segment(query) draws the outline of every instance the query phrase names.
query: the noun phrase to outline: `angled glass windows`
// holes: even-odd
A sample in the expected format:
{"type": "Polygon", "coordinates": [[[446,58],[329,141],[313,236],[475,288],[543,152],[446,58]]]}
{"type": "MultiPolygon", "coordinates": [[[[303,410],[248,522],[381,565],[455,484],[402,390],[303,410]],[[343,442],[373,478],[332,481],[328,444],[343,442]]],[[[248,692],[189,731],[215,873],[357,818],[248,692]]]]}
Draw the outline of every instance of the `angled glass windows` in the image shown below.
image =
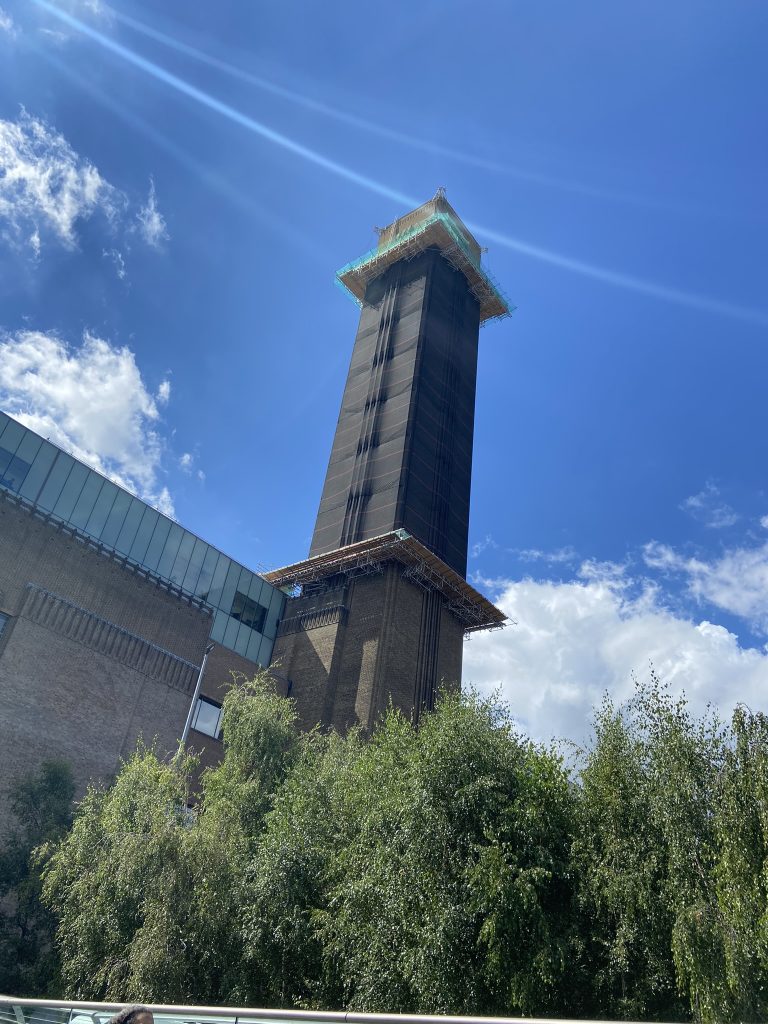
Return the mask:
{"type": "Polygon", "coordinates": [[[213,611],[211,639],[233,649],[254,662],[269,663],[277,623],[285,602],[284,595],[251,571],[240,565],[144,502],[81,463],[8,416],[0,412],[0,488],[17,493],[46,512],[182,590],[203,600],[213,611]]]}
{"type": "Polygon", "coordinates": [[[85,532],[92,536],[100,538],[116,500],[121,491],[109,481],[105,481],[90,515],[85,527],[85,532]]]}
{"type": "Polygon", "coordinates": [[[69,521],[89,474],[89,470],[83,464],[72,461],[70,472],[52,510],[55,515],[66,522],[69,521]]]}
{"type": "Polygon", "coordinates": [[[19,492],[22,496],[34,502],[38,499],[40,491],[48,476],[56,459],[57,450],[48,444],[44,444],[35,458],[22,486],[20,487],[19,492]]]}

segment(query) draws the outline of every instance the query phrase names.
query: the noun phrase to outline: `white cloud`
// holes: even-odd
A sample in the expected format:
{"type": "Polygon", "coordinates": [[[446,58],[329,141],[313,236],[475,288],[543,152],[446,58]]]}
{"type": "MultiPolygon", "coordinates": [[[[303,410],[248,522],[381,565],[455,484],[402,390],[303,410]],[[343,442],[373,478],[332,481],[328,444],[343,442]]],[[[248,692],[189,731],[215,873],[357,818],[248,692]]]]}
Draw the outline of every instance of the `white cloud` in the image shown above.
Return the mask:
{"type": "Polygon", "coordinates": [[[187,475],[194,475],[200,483],[205,482],[206,477],[204,471],[199,468],[195,468],[196,456],[192,453],[188,452],[184,452],[180,457],[178,461],[179,468],[187,475]]]}
{"type": "Polygon", "coordinates": [[[685,576],[687,591],[699,601],[707,601],[726,611],[744,618],[754,630],[768,634],[768,543],[750,547],[735,547],[725,551],[721,556],[710,561],[681,555],[668,546],[654,541],[644,546],[644,560],[649,567],[685,576]]]}
{"type": "Polygon", "coordinates": [[[11,17],[1,6],[0,9],[0,33],[5,33],[12,38],[15,38],[17,34],[17,30],[11,17]]]}
{"type": "Polygon", "coordinates": [[[75,456],[157,506],[167,514],[173,515],[173,504],[168,490],[159,483],[163,445],[158,429],[159,415],[157,405],[144,383],[131,350],[112,346],[109,342],[86,332],[80,347],[71,347],[54,334],[35,331],[21,331],[15,334],[0,334],[0,407],[34,430],[70,451],[75,456]]]}
{"type": "Polygon", "coordinates": [[[100,212],[112,221],[124,205],[125,197],[104,179],[94,165],[76,154],[64,137],[23,110],[17,122],[0,120],[0,224],[4,223],[6,237],[17,242],[27,238],[31,246],[39,252],[41,231],[51,232],[66,247],[73,248],[76,243],[76,223],[100,212]]]}
{"type": "Polygon", "coordinates": [[[528,562],[536,562],[540,561],[549,564],[559,564],[575,560],[577,556],[575,550],[570,546],[550,551],[546,551],[538,549],[511,549],[512,553],[516,554],[520,560],[528,562]]]}
{"type": "Polygon", "coordinates": [[[708,621],[697,622],[677,616],[664,607],[658,588],[647,582],[629,592],[624,581],[595,580],[558,583],[527,580],[497,583],[497,603],[517,623],[499,631],[475,634],[465,647],[463,679],[488,693],[498,688],[525,730],[538,739],[566,738],[581,742],[589,735],[591,711],[607,690],[617,702],[627,698],[633,691],[632,674],[645,679],[651,663],[675,693],[685,691],[695,711],[703,711],[709,701],[726,714],[741,701],[756,710],[768,710],[768,652],[740,647],[736,634],[708,621]]]}
{"type": "MultiPolygon", "coordinates": [[[[0,120],[0,239],[30,250],[31,256],[36,260],[47,241],[54,240],[71,250],[77,247],[77,231],[79,224],[98,214],[104,216],[109,235],[121,234],[124,252],[130,250],[129,237],[138,233],[148,245],[157,248],[169,237],[164,219],[158,210],[154,184],[151,178],[148,199],[134,214],[126,194],[108,182],[91,162],[77,154],[64,137],[44,122],[23,110],[17,121],[0,120]]],[[[102,254],[113,262],[118,278],[126,279],[124,253],[113,245],[103,249],[102,254]]]]}
{"type": "MultiPolygon", "coordinates": [[[[122,254],[118,249],[113,248],[108,250],[103,250],[102,254],[104,258],[110,259],[114,266],[117,277],[121,280],[125,280],[127,273],[125,260],[122,254]]],[[[39,252],[39,239],[38,241],[38,254],[39,252]]]]}
{"type": "Polygon", "coordinates": [[[171,390],[171,384],[170,380],[166,379],[161,382],[158,388],[156,396],[156,400],[161,404],[167,404],[170,398],[171,390]]]}
{"type": "Polygon", "coordinates": [[[707,527],[714,529],[720,529],[734,525],[740,518],[733,508],[722,500],[719,488],[711,481],[707,481],[703,490],[696,494],[688,497],[681,503],[680,508],[707,527]]]}
{"type": "Polygon", "coordinates": [[[768,515],[767,515],[760,517],[760,524],[762,528],[768,529],[768,515]]]}
{"type": "Polygon", "coordinates": [[[473,544],[470,553],[470,557],[476,558],[485,551],[489,549],[498,549],[499,546],[490,534],[486,534],[483,540],[473,544]]]}
{"type": "Polygon", "coordinates": [[[149,246],[157,248],[169,237],[165,220],[158,210],[154,181],[150,178],[150,185],[149,194],[146,202],[139,210],[137,214],[140,233],[149,246]]]}

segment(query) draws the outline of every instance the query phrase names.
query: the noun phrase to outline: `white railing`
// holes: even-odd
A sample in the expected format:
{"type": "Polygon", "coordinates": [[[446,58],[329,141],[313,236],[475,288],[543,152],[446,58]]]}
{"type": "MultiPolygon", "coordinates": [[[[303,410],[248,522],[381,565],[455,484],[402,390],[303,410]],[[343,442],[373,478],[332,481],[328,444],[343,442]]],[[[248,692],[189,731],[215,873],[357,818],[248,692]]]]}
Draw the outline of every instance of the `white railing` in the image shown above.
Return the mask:
{"type": "MultiPolygon", "coordinates": [[[[343,1012],[150,1004],[146,1002],[145,1007],[153,1013],[155,1024],[211,1024],[266,1024],[273,1021],[299,1021],[340,1024],[598,1024],[594,1022],[547,1018],[507,1018],[343,1012]]],[[[29,999],[0,995],[0,1024],[104,1024],[126,1004],[29,999]]],[[[612,1024],[602,1020],[599,1024],[612,1024]]]]}

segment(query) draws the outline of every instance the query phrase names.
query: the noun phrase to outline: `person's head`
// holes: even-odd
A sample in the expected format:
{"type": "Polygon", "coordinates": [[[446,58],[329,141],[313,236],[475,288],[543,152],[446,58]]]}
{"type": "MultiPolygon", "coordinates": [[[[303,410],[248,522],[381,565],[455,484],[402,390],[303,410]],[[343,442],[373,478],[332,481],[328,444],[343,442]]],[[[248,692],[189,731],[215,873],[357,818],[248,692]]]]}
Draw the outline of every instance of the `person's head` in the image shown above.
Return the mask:
{"type": "Polygon", "coordinates": [[[145,1006],[141,1005],[132,1005],[124,1008],[116,1014],[109,1020],[108,1024],[154,1024],[154,1020],[152,1012],[145,1006]]]}

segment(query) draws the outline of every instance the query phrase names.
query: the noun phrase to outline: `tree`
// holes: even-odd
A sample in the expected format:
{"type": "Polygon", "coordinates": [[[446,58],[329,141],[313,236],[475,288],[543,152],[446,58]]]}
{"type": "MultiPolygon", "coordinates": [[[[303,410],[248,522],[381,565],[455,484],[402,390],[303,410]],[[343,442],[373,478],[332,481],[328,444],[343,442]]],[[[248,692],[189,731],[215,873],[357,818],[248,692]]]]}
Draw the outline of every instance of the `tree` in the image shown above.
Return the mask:
{"type": "Polygon", "coordinates": [[[338,796],[338,840],[327,868],[327,904],[315,914],[329,974],[342,980],[344,1005],[352,1009],[429,1013],[554,1013],[565,1008],[572,958],[572,891],[568,864],[572,806],[571,790],[559,757],[518,737],[504,708],[471,694],[443,696],[434,713],[424,717],[418,729],[392,709],[346,774],[338,796]]]}
{"type": "Polygon", "coordinates": [[[10,810],[17,824],[0,852],[0,951],[0,991],[28,997],[54,995],[58,974],[58,960],[53,941],[56,920],[41,901],[41,860],[35,853],[37,848],[60,839],[71,823],[75,788],[69,764],[53,760],[43,762],[38,773],[20,780],[9,791],[10,810]]]}
{"type": "Polygon", "coordinates": [[[720,1005],[716,1008],[722,1018],[737,1020],[765,1020],[768,1015],[768,717],[760,713],[753,714],[744,708],[737,708],[732,721],[732,740],[726,751],[719,779],[717,811],[714,823],[719,850],[715,879],[718,906],[721,917],[725,967],[723,972],[720,1005]]]}
{"type": "Polygon", "coordinates": [[[224,760],[204,775],[202,795],[196,811],[190,812],[192,760],[181,751],[169,761],[162,761],[153,750],[141,748],[124,765],[110,788],[91,787],[80,807],[73,826],[50,857],[45,872],[44,897],[59,921],[57,935],[66,994],[74,998],[224,1003],[238,984],[242,955],[239,930],[243,876],[275,791],[292,761],[297,740],[292,705],[275,695],[264,676],[230,689],[223,706],[224,760]]]}

